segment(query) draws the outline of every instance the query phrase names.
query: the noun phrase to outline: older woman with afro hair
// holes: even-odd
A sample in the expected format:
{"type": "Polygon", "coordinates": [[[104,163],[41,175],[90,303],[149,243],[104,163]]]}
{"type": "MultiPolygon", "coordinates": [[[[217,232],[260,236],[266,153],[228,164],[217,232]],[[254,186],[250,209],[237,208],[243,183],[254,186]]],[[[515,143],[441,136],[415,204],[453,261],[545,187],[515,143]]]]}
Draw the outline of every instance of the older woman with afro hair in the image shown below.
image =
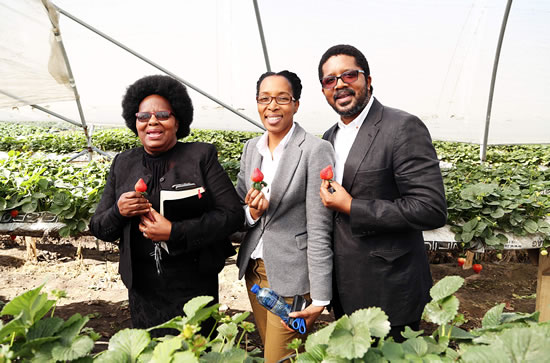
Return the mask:
{"type": "MultiPolygon", "coordinates": [[[[102,197],[90,224],[91,233],[101,240],[118,243],[120,251],[119,271],[129,293],[129,305],[133,328],[149,328],[183,314],[183,305],[194,297],[202,295],[214,296],[214,303],[218,302],[218,274],[224,266],[225,258],[235,253],[228,236],[244,224],[244,214],[233,185],[217,158],[217,151],[213,145],[199,142],[185,143],[177,141],[189,134],[193,115],[193,106],[185,86],[169,76],[154,75],[145,77],[129,86],[122,101],[123,117],[127,125],[140,139],[143,146],[120,153],[113,160],[102,197]],[[136,184],[141,178],[144,183],[137,189],[136,184]],[[142,192],[146,184],[146,193],[142,192]]],[[[153,335],[165,335],[168,330],[152,330],[153,335]]],[[[211,331],[202,331],[205,336],[211,331]]]]}

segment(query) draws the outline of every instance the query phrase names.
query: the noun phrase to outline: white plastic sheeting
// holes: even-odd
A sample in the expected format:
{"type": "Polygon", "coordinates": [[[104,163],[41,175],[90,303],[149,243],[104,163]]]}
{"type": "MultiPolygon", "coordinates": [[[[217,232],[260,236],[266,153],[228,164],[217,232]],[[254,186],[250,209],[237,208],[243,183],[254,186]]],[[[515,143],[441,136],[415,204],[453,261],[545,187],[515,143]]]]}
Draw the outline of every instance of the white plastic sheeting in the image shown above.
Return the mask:
{"type": "Polygon", "coordinates": [[[74,94],[69,84],[66,65],[60,48],[51,29],[58,26],[58,17],[55,11],[48,12],[46,6],[48,2],[39,0],[1,0],[0,5],[0,12],[1,16],[0,29],[0,107],[12,107],[49,102],[64,101],[74,99],[74,94]]]}
{"type": "MultiPolygon", "coordinates": [[[[506,0],[402,0],[370,1],[356,0],[328,1],[258,0],[272,70],[290,69],[300,75],[304,87],[299,111],[294,118],[310,132],[321,133],[334,123],[337,117],[324,99],[317,77],[317,64],[322,53],[333,44],[346,43],[354,45],[365,53],[370,64],[375,94],[384,104],[417,114],[427,124],[434,139],[479,143],[482,139],[494,56],[506,0]]],[[[236,108],[251,118],[258,119],[254,97],[256,80],[265,68],[252,0],[208,0],[197,2],[131,0],[54,0],[55,4],[236,108]]],[[[512,5],[504,39],[497,76],[489,136],[489,144],[516,143],[550,143],[550,112],[548,106],[550,86],[550,0],[516,1],[512,5]]],[[[105,123],[122,125],[120,101],[126,87],[142,76],[160,72],[61,15],[60,19],[64,41],[89,123],[105,123]]],[[[256,130],[253,126],[191,90],[195,111],[194,127],[256,130]]],[[[75,108],[72,104],[73,119],[77,118],[75,108]]],[[[0,119],[6,119],[6,113],[0,112],[0,119]]],[[[6,58],[2,49],[0,58],[6,58]]]]}

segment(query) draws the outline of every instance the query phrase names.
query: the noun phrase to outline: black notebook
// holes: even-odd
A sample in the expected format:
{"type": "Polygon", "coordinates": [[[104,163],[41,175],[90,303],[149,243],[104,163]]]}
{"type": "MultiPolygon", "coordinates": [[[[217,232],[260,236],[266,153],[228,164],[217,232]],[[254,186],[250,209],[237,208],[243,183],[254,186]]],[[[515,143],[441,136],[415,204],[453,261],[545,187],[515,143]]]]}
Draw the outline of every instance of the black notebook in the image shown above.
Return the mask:
{"type": "Polygon", "coordinates": [[[172,222],[187,219],[198,217],[207,211],[207,203],[205,199],[205,189],[202,187],[195,187],[191,189],[181,190],[160,190],[160,214],[172,222]]]}

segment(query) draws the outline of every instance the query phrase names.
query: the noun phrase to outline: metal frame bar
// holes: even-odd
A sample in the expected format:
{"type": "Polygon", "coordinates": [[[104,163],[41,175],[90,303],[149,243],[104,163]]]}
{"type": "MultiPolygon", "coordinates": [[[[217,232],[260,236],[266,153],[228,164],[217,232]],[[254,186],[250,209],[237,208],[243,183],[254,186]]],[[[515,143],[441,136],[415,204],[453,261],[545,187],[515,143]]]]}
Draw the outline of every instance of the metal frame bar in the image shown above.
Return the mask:
{"type": "Polygon", "coordinates": [[[488,103],[486,117],[486,121],[484,131],[482,144],[480,150],[480,162],[483,163],[486,161],[486,156],[491,114],[494,91],[496,81],[496,77],[500,55],[501,50],[505,31],[512,3],[512,0],[508,0],[503,19],[501,26],[497,47],[494,61],[491,82],[488,103]]]}
{"type": "Polygon", "coordinates": [[[266,130],[263,126],[253,120],[225,103],[183,79],[179,77],[165,68],[159,65],[121,43],[90,25],[72,15],[54,4],[52,4],[59,12],[74,21],[121,48],[156,68],[177,80],[206,97],[239,116],[263,130],[266,130]]]}
{"type": "Polygon", "coordinates": [[[253,0],[253,3],[259,32],[262,45],[263,52],[267,70],[269,73],[271,70],[271,68],[268,54],[267,47],[264,35],[260,12],[257,0],[253,0]]]}

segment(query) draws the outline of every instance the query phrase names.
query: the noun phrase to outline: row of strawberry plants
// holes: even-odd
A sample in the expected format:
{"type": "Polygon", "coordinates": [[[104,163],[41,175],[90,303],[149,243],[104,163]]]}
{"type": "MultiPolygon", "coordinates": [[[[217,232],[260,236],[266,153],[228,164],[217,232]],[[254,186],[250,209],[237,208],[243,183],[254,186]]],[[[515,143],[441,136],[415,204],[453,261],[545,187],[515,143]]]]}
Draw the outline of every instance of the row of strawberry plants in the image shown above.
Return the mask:
{"type": "MultiPolygon", "coordinates": [[[[249,312],[229,316],[218,313],[219,303],[208,307],[213,298],[204,296],[194,298],[183,307],[183,315],[150,329],[123,329],[110,338],[107,350],[93,354],[94,343],[101,336],[85,326],[90,317],[75,314],[66,321],[54,316],[55,305],[64,292],[55,292],[57,300],[49,300],[41,286],[17,297],[3,307],[0,316],[12,317],[5,325],[0,320],[0,362],[36,361],[97,362],[244,362],[263,361],[257,348],[249,352],[243,337],[255,330],[254,325],[244,321],[249,312]],[[217,322],[216,333],[200,331],[199,323],[212,316],[217,322]],[[152,339],[149,332],[161,328],[175,329],[178,334],[152,339]]],[[[550,355],[550,322],[539,322],[539,313],[504,313],[505,304],[497,305],[486,313],[479,328],[468,331],[459,328],[466,320],[459,312],[459,300],[454,294],[465,282],[460,276],[446,276],[430,289],[432,301],[425,306],[422,319],[438,326],[431,335],[423,335],[424,331],[414,331],[408,328],[403,332],[404,342],[398,343],[388,336],[390,325],[387,315],[380,308],[361,309],[332,323],[309,336],[304,345],[300,339],[294,340],[289,346],[297,351],[291,359],[295,362],[433,362],[517,362],[521,361],[545,362],[550,355]]]]}
{"type": "MultiPolygon", "coordinates": [[[[508,239],[500,232],[507,232],[521,236],[538,234],[538,238],[542,238],[544,247],[550,245],[550,227],[544,219],[550,214],[549,170],[539,165],[548,149],[528,146],[533,152],[527,164],[513,158],[509,163],[481,164],[472,161],[471,145],[435,142],[441,157],[453,162],[453,166],[443,170],[449,213],[448,223],[456,234],[456,238],[465,249],[478,242],[501,249],[508,239]],[[460,163],[450,155],[452,149],[455,156],[465,154],[460,163]]],[[[41,161],[37,158],[27,162],[27,155],[10,152],[10,160],[1,161],[6,182],[0,191],[0,211],[18,208],[25,212],[48,210],[57,214],[68,226],[62,235],[76,234],[88,220],[101,194],[108,162],[95,163],[88,167],[99,169],[91,182],[87,180],[76,181],[81,174],[74,174],[74,169],[63,162],[45,161],[41,168],[54,170],[51,176],[47,173],[42,178],[41,185],[36,184],[41,179],[33,175],[41,161]],[[57,178],[65,178],[64,172],[78,185],[93,185],[94,193],[87,204],[80,202],[78,190],[73,194],[68,187],[60,191],[54,182],[57,178]],[[61,195],[65,204],[68,200],[73,207],[60,211],[55,202],[61,195]],[[40,190],[39,194],[31,194],[35,190],[40,190]]],[[[247,132],[203,130],[194,129],[184,141],[202,141],[212,143],[218,148],[220,161],[234,182],[239,168],[239,159],[245,141],[259,133],[247,132]]],[[[95,134],[104,149],[121,150],[139,146],[139,140],[128,129],[105,129],[95,134]]],[[[45,135],[40,130],[34,127],[28,135],[45,135]]],[[[54,141],[55,135],[46,134],[45,139],[54,141]]],[[[28,145],[41,144],[37,141],[28,145]]],[[[78,133],[71,131],[73,136],[78,133]]]]}

